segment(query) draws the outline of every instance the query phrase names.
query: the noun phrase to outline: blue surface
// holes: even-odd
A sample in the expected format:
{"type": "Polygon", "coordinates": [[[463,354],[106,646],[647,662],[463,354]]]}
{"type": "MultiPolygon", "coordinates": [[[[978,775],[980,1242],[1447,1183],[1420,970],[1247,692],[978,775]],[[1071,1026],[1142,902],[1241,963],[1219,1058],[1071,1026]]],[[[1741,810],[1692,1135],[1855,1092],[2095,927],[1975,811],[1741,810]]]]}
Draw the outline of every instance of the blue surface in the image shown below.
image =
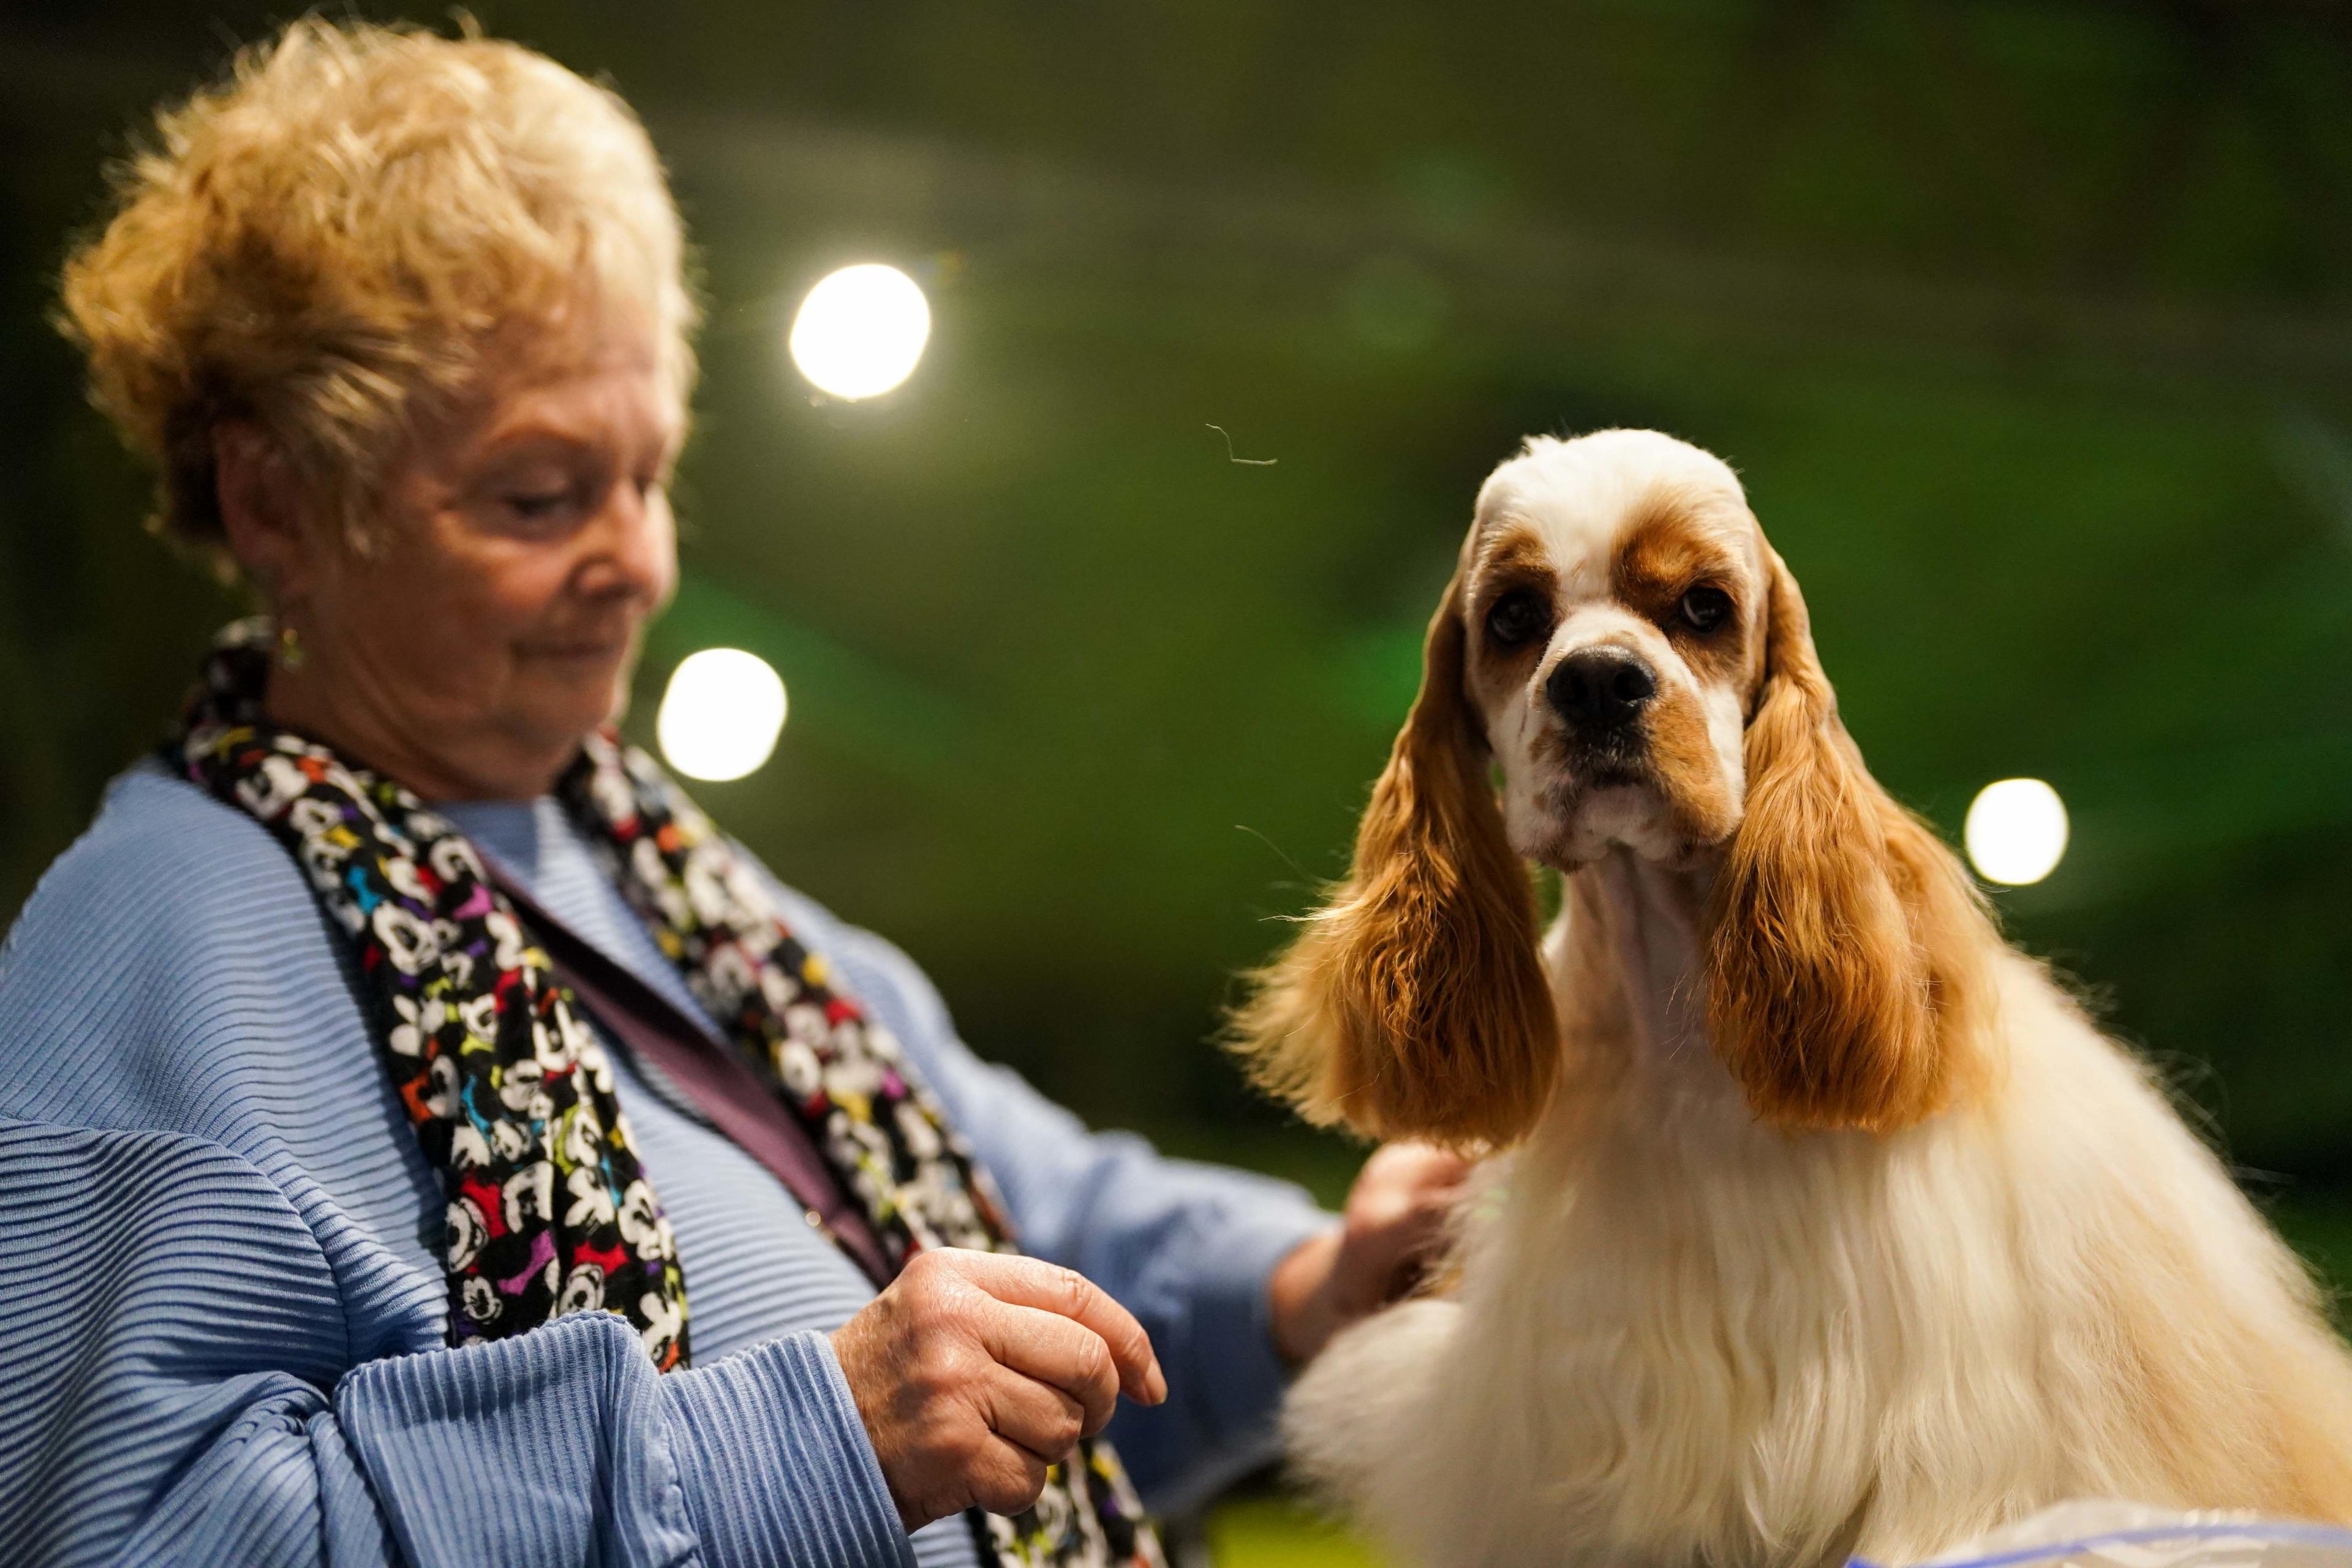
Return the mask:
{"type": "MultiPolygon", "coordinates": [[[[2116,1548],[2181,1548],[2199,1542],[2228,1542],[2234,1547],[2275,1545],[2332,1550],[2352,1559],[2352,1531],[2330,1526],[2276,1521],[2245,1520],[2235,1521],[2184,1522],[2082,1535],[1974,1558],[1937,1558],[1937,1568],[2019,1568],[2022,1565],[2070,1559],[2089,1552],[2105,1552],[2116,1548]]],[[[1850,1558],[1850,1568],[1883,1568],[1868,1558],[1850,1558]]]]}

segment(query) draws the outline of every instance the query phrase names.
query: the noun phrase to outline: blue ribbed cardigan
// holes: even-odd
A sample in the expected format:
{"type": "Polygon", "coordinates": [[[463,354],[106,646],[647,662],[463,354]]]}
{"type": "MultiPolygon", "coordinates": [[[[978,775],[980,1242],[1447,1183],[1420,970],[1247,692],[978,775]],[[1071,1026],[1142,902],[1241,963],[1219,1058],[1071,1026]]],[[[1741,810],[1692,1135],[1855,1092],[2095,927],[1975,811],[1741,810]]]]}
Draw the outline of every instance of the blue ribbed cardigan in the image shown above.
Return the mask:
{"type": "MultiPolygon", "coordinates": [[[[873,1294],[782,1186],[609,1038],[623,1102],[674,1227],[694,1310],[695,1368],[658,1377],[621,1319],[580,1314],[491,1345],[447,1350],[439,1194],[368,1036],[344,941],[327,922],[292,859],[257,824],[148,764],[116,780],[91,829],[50,868],[0,950],[0,1563],[47,1563],[851,1565],[972,1563],[961,1520],[904,1534],[825,1335],[873,1294]]],[[[1092,1134],[1008,1071],[982,1064],[959,1043],[937,993],[899,951],[779,887],[788,921],[904,1044],[1002,1185],[1028,1249],[1083,1270],[1129,1306],[1150,1330],[1171,1384],[1167,1405],[1123,1412],[1112,1429],[1148,1497],[1181,1508],[1266,1455],[1282,1377],[1265,1325],[1265,1277],[1281,1255],[1330,1221],[1292,1187],[1158,1156],[1132,1137],[1092,1134]]],[[[510,867],[551,912],[688,1010],[696,1005],[551,801],[454,807],[458,825],[510,867]]]]}

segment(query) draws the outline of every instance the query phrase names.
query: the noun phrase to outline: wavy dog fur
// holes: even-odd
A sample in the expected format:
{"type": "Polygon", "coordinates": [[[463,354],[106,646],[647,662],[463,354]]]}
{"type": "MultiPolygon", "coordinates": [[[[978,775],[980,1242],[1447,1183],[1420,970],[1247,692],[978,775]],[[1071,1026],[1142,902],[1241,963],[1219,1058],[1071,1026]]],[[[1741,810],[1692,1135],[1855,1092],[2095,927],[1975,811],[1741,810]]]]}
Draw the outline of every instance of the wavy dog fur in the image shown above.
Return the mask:
{"type": "Polygon", "coordinates": [[[1744,740],[1748,780],[1746,816],[1727,849],[1715,888],[1706,954],[1707,1024],[1716,1049],[1761,1120],[1790,1129],[1895,1131],[1945,1109],[1958,1084],[1982,1077],[1992,1047],[1990,960],[1999,942],[1979,899],[1952,853],[1875,783],[1837,716],[1836,700],[1814,651],[1808,614],[1792,575],[1771,553],[1765,685],[1744,740]]]}
{"type": "Polygon", "coordinates": [[[2038,966],[2006,947],[1954,855],[1877,785],[1841,722],[1794,579],[1759,531],[1727,467],[1652,433],[1609,432],[1565,443],[1538,438],[1487,481],[1456,578],[1432,626],[1422,693],[1367,811],[1352,874],[1261,983],[1237,1029],[1262,1078],[1315,1116],[1376,1135],[1519,1144],[1490,1163],[1486,1199],[1465,1206],[1450,1296],[1405,1303],[1345,1331],[1296,1384],[1285,1417],[1295,1464],[1321,1493],[1428,1568],[1563,1564],[1813,1568],[1847,1556],[1913,1562],[2058,1500],[2095,1495],[2352,1522],[2352,1368],[2307,1276],[2135,1059],[2099,1033],[2038,966]],[[1643,659],[1657,677],[1643,788],[1582,781],[1570,713],[1548,705],[1547,679],[1569,655],[1596,647],[1643,659]],[[1506,558],[1516,591],[1549,593],[1552,626],[1536,646],[1505,648],[1485,620],[1506,558]],[[1561,918],[1537,946],[1523,856],[1565,873],[1561,918]],[[1725,593],[1733,610],[1712,638],[1674,617],[1689,582],[1725,593]],[[1682,574],[1634,604],[1622,584],[1666,569],[1682,574]]]}
{"type": "Polygon", "coordinates": [[[1463,694],[1465,634],[1459,573],[1427,630],[1423,683],[1361,820],[1350,873],[1278,963],[1255,976],[1255,995],[1235,1018],[1235,1034],[1255,1080],[1322,1125],[1346,1123],[1375,1138],[1418,1136],[1461,1145],[1503,1144],[1526,1134],[1546,1101],[1558,1057],[1557,1032],[1535,945],[1537,914],[1527,870],[1507,842],[1487,775],[1490,758],[1463,694]]]}

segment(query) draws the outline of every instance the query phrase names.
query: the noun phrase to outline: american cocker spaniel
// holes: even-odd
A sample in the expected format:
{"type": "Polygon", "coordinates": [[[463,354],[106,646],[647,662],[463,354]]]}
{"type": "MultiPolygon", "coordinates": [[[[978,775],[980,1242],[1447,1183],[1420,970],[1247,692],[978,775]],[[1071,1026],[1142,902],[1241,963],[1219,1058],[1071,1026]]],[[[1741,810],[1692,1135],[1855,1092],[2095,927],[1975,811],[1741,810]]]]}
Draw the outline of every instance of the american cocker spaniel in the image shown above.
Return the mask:
{"type": "Polygon", "coordinates": [[[1536,437],[1489,478],[1426,644],[1423,685],[1363,817],[1350,875],[1258,983],[1236,1032],[1259,1077],[1320,1122],[1498,1150],[1483,1198],[1465,1208],[1450,1288],[1354,1327],[1303,1374],[1285,1416],[1296,1460],[1313,1482],[1421,1564],[1793,1565],[1916,1560],[2061,1499],[2089,1496],[2352,1521],[2352,1365],[2304,1271],[2137,1062],[2098,1031],[2038,964],[2007,947],[1952,851],[1876,784],[1840,721],[1797,585],[1723,461],[1658,433],[1610,430],[1570,441],[1536,437]],[[1564,873],[1562,914],[1541,936],[1526,861],[1564,873]]]}

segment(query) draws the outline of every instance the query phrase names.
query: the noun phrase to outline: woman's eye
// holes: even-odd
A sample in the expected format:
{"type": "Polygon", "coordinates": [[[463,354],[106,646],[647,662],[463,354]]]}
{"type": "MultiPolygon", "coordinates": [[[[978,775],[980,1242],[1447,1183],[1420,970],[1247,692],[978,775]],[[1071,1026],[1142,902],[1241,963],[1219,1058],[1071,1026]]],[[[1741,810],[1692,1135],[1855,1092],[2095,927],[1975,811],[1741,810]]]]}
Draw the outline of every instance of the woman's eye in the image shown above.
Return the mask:
{"type": "Polygon", "coordinates": [[[1549,629],[1550,616],[1548,604],[1535,594],[1522,589],[1505,595],[1489,608],[1485,621],[1491,641],[1503,647],[1514,647],[1526,644],[1549,629]]]}
{"type": "Polygon", "coordinates": [[[1729,595],[1721,589],[1708,585],[1698,585],[1688,590],[1682,598],[1680,611],[1683,619],[1692,629],[1702,634],[1714,631],[1729,617],[1733,606],[1729,595]]]}
{"type": "Polygon", "coordinates": [[[555,489],[510,493],[504,498],[506,505],[517,517],[529,521],[540,520],[552,515],[573,498],[571,489],[555,489]]]}

